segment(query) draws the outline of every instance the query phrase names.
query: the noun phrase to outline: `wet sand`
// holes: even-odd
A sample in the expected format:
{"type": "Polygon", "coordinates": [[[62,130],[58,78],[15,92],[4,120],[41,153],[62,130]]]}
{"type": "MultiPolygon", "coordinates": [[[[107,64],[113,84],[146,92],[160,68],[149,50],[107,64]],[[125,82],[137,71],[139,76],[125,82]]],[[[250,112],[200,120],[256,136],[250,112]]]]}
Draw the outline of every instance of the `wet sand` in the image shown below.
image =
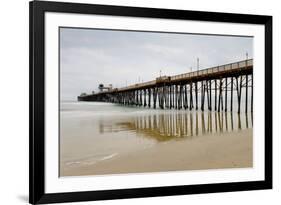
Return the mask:
{"type": "Polygon", "coordinates": [[[142,150],[137,150],[133,152],[118,155],[99,162],[94,164],[84,165],[79,165],[72,167],[67,167],[61,166],[61,176],[71,176],[94,175],[112,174],[131,173],[157,172],[170,171],[196,170],[209,169],[236,168],[241,168],[252,167],[253,157],[253,135],[252,128],[232,132],[218,133],[203,135],[193,136],[192,139],[183,139],[166,141],[142,150]]]}

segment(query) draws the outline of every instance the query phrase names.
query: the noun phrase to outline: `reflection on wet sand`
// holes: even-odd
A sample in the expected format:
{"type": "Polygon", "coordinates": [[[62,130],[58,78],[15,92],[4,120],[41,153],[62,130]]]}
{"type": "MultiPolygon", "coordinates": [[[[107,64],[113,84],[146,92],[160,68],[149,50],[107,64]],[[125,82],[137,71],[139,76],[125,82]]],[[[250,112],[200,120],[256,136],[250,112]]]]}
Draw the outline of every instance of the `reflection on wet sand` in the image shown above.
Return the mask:
{"type": "Polygon", "coordinates": [[[135,133],[139,136],[146,137],[157,140],[159,142],[170,140],[172,139],[189,138],[196,136],[214,133],[219,133],[236,131],[238,130],[252,128],[253,124],[252,117],[252,113],[246,114],[248,113],[243,114],[224,112],[219,113],[217,112],[172,112],[156,113],[138,116],[129,118],[125,120],[121,120],[117,122],[104,123],[101,119],[99,126],[99,130],[101,134],[105,133],[126,131],[130,131],[135,133]],[[251,114],[251,121],[249,124],[248,118],[251,114]]]}

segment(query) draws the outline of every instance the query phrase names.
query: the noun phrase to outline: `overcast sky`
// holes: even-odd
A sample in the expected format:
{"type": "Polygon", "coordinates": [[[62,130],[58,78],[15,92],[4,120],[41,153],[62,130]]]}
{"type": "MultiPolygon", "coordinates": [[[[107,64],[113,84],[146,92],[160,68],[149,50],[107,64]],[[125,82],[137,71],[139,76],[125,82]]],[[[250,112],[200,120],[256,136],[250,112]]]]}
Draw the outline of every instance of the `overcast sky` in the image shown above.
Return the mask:
{"type": "Polygon", "coordinates": [[[206,35],[178,34],[143,32],[121,31],[86,29],[82,29],[60,28],[60,44],[61,100],[76,100],[78,95],[83,92],[90,93],[97,90],[99,84],[102,83],[106,85],[113,84],[113,87],[121,87],[127,85],[134,84],[138,82],[143,82],[152,80],[159,76],[161,71],[162,75],[174,75],[188,72],[197,68],[197,57],[200,59],[199,64],[199,69],[201,69],[246,59],[246,51],[251,59],[253,55],[253,37],[247,37],[222,36],[206,35]]]}

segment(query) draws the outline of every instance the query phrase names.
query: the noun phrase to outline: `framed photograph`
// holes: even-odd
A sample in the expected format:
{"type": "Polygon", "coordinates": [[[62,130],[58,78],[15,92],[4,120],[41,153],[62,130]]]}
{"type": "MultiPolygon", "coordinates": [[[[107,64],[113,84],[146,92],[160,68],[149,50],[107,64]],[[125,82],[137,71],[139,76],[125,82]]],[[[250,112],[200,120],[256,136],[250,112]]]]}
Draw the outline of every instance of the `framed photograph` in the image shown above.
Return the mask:
{"type": "Polygon", "coordinates": [[[34,204],[130,198],[267,189],[272,188],[272,20],[271,16],[146,8],[101,5],[32,1],[30,7],[30,203],[34,204]]]}

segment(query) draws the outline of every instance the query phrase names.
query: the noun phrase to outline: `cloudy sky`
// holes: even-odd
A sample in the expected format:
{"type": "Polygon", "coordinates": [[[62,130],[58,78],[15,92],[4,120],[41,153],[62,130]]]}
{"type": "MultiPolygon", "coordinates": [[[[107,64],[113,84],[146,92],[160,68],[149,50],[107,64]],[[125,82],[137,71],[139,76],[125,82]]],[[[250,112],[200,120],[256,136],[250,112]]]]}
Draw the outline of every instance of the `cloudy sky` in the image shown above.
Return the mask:
{"type": "Polygon", "coordinates": [[[99,84],[113,84],[113,87],[120,87],[141,82],[152,80],[159,76],[161,71],[162,75],[174,75],[188,72],[197,68],[197,56],[200,60],[198,69],[202,69],[241,60],[245,60],[247,51],[250,59],[253,55],[253,37],[247,37],[221,36],[207,35],[181,34],[161,33],[105,30],[60,28],[60,44],[61,100],[76,100],[78,95],[83,92],[90,93],[97,90],[99,84]]]}

